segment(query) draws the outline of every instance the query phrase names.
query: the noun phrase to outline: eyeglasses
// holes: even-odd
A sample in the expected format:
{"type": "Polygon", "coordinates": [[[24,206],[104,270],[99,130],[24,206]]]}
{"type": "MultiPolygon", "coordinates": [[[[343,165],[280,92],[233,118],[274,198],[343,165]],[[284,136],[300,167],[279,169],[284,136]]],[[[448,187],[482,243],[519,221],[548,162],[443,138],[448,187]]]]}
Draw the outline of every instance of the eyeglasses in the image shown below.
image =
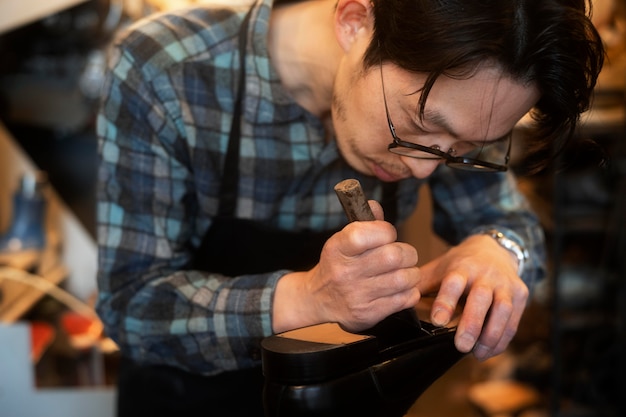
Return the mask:
{"type": "Polygon", "coordinates": [[[429,147],[410,142],[405,141],[399,138],[396,133],[395,128],[390,116],[387,103],[383,78],[382,63],[380,69],[384,105],[389,128],[394,141],[388,145],[388,150],[392,153],[417,159],[436,160],[445,160],[445,164],[449,167],[462,170],[488,172],[502,172],[507,171],[510,157],[511,143],[511,133],[503,141],[497,141],[485,143],[473,150],[461,156],[456,156],[456,152],[452,147],[445,153],[437,144],[429,147]],[[504,141],[507,143],[506,154],[502,158],[504,141]],[[504,159],[504,164],[495,162],[504,159]]]}

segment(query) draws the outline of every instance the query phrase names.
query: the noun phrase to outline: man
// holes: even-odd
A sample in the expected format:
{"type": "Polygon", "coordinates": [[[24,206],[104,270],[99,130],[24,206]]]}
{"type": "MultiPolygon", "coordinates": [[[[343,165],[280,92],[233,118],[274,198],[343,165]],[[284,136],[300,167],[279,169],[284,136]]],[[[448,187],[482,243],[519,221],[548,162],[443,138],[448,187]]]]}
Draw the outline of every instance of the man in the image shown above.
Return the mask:
{"type": "Polygon", "coordinates": [[[503,351],[515,333],[533,283],[543,275],[542,233],[507,168],[512,129],[531,108],[538,128],[534,148],[549,152],[562,147],[570,136],[580,113],[586,109],[602,60],[602,45],[584,13],[584,2],[567,0],[515,1],[320,0],[272,5],[271,0],[257,0],[251,8],[198,8],[156,16],[133,27],[116,43],[98,125],[101,157],[98,213],[100,314],[126,358],[120,384],[120,416],[137,406],[139,410],[206,410],[213,415],[254,415],[245,399],[260,396],[259,341],[271,334],[318,323],[337,322],[350,332],[367,329],[392,313],[412,307],[426,294],[437,294],[429,318],[437,325],[447,325],[456,307],[464,303],[455,340],[456,348],[484,360],[503,351]],[[416,249],[396,240],[396,227],[415,209],[418,187],[426,181],[431,186],[436,206],[435,229],[454,246],[447,253],[418,269],[416,249]],[[371,202],[377,221],[348,224],[332,188],[336,183],[351,176],[360,180],[371,202]]]}

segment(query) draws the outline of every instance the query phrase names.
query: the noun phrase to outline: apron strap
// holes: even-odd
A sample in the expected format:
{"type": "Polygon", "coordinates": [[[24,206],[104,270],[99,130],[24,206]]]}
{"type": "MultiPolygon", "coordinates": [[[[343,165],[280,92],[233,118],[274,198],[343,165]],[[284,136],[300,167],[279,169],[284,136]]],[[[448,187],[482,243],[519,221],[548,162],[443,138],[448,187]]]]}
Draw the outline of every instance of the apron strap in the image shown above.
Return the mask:
{"type": "Polygon", "coordinates": [[[234,216],[236,210],[238,190],[241,119],[243,98],[245,93],[246,65],[245,61],[249,22],[252,8],[243,19],[239,39],[239,53],[240,67],[239,80],[236,100],[234,104],[233,117],[231,122],[231,126],[220,191],[220,203],[218,211],[218,216],[234,216]]]}
{"type": "Polygon", "coordinates": [[[395,225],[398,219],[397,196],[398,185],[397,181],[392,183],[383,183],[383,189],[382,198],[380,203],[384,210],[385,214],[385,219],[390,223],[395,225]]]}

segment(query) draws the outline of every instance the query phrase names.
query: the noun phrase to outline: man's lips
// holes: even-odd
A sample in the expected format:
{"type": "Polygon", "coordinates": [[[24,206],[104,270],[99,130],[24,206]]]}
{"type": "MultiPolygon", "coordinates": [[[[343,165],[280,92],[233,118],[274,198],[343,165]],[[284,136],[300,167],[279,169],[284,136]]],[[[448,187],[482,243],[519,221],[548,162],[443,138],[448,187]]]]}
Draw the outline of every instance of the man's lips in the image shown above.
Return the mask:
{"type": "Polygon", "coordinates": [[[386,182],[395,182],[405,178],[405,176],[397,175],[391,173],[384,169],[379,165],[375,163],[372,166],[372,170],[375,176],[379,179],[386,182]]]}

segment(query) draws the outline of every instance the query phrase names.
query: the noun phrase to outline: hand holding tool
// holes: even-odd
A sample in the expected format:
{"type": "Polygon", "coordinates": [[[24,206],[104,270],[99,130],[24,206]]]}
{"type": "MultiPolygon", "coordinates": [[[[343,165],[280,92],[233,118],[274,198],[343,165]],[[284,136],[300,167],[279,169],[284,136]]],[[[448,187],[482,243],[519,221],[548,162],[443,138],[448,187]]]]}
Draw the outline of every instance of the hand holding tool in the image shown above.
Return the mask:
{"type": "MultiPolygon", "coordinates": [[[[355,179],[346,179],[337,184],[334,189],[349,221],[371,221],[376,220],[374,215],[370,208],[359,181],[355,179]]],[[[422,327],[415,308],[410,308],[393,314],[391,318],[402,321],[409,322],[421,330],[422,327]]]]}

